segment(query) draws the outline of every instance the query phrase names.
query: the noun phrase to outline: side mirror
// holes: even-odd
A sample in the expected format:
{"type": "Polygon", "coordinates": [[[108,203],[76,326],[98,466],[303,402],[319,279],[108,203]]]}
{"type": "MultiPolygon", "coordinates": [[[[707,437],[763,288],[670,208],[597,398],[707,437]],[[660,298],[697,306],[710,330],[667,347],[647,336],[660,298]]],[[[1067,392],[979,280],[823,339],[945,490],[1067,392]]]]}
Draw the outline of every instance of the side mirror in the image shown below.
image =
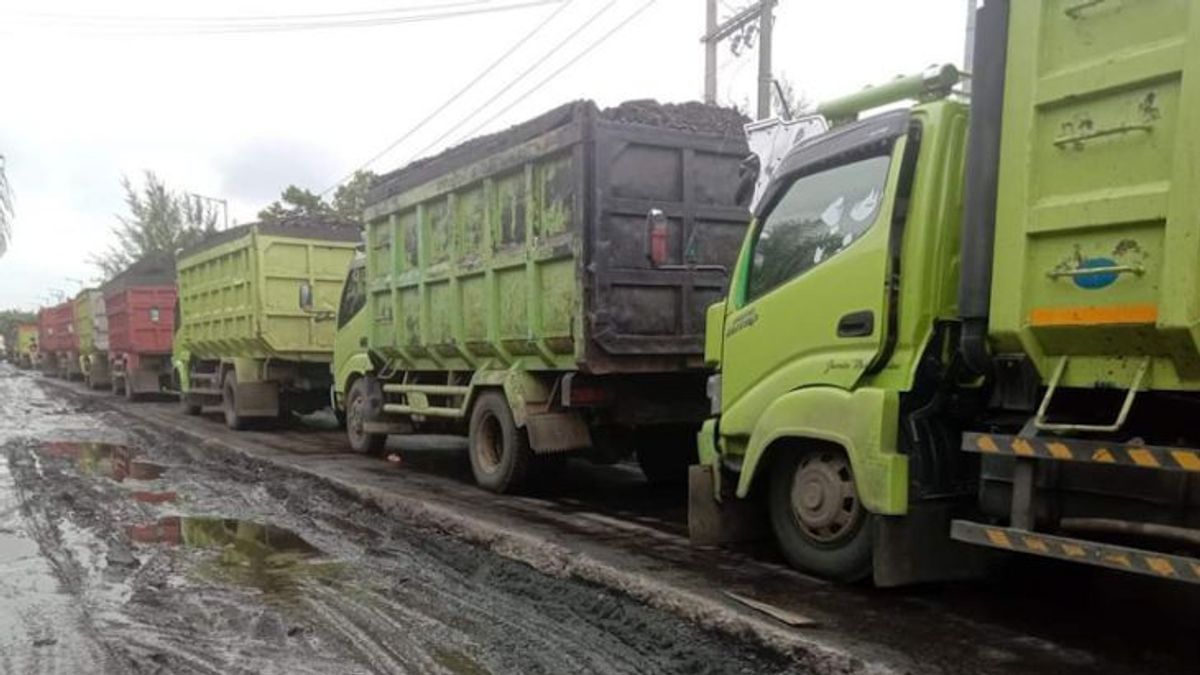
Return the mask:
{"type": "Polygon", "coordinates": [[[761,161],[757,154],[751,154],[743,160],[739,166],[739,181],[735,196],[735,203],[739,206],[750,206],[761,171],[761,161]]]}
{"type": "Polygon", "coordinates": [[[307,282],[302,282],[299,287],[299,308],[305,311],[312,311],[314,302],[312,285],[307,282]]]}

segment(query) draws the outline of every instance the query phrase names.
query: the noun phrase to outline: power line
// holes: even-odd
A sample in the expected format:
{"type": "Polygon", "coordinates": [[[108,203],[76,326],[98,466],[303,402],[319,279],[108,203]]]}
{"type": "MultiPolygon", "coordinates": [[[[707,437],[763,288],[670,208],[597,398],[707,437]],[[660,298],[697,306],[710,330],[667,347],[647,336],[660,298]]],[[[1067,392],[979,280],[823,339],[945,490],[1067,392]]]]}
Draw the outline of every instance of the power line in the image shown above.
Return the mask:
{"type": "Polygon", "coordinates": [[[518,104],[524,101],[543,86],[576,63],[655,4],[658,0],[648,0],[630,15],[603,35],[566,63],[518,97],[512,102],[456,141],[456,144],[477,134],[488,125],[506,113],[518,104]]]}
{"type": "MultiPolygon", "coordinates": [[[[400,16],[310,21],[283,21],[275,23],[245,24],[216,24],[200,26],[135,26],[129,27],[115,26],[64,26],[70,33],[92,37],[139,37],[270,33],[347,28],[365,28],[432,21],[497,13],[561,3],[566,0],[528,0],[505,5],[422,14],[405,14],[400,16]]],[[[42,26],[51,29],[55,26],[42,26]]]]}
{"type": "Polygon", "coordinates": [[[346,18],[390,15],[390,14],[488,4],[494,0],[459,0],[452,2],[444,2],[375,9],[338,12],[274,15],[179,16],[163,15],[131,15],[22,12],[9,15],[17,19],[28,18],[42,20],[53,20],[79,23],[92,22],[185,23],[225,22],[298,21],[337,18],[346,18]]]}
{"type": "Polygon", "coordinates": [[[567,0],[531,30],[515,42],[498,58],[429,114],[406,132],[383,149],[351,171],[341,179],[321,192],[321,196],[327,194],[341,184],[353,177],[355,173],[371,165],[409,138],[444,111],[497,68],[565,10],[575,0],[567,0]]]}
{"type": "Polygon", "coordinates": [[[529,67],[508,83],[486,101],[433,141],[412,156],[409,161],[420,157],[457,131],[469,121],[488,107],[538,68],[592,24],[615,4],[618,0],[611,0],[603,6],[563,39],[544,54],[529,67]]]}

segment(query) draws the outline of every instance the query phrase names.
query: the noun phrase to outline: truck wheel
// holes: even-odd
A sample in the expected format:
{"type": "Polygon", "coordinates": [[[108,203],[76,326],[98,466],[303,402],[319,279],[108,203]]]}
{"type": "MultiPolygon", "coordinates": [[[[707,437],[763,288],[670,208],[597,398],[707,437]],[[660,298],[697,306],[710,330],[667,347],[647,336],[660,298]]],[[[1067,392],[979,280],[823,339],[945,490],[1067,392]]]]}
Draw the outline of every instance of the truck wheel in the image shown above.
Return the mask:
{"type": "Polygon", "coordinates": [[[651,427],[637,430],[634,435],[635,441],[635,452],[638,463],[648,482],[657,485],[686,485],[689,466],[698,462],[695,431],[689,428],[672,426],[670,427],[651,427]]]}
{"type": "Polygon", "coordinates": [[[114,396],[118,396],[123,395],[122,384],[122,379],[118,377],[114,376],[110,384],[110,388],[111,392],[114,396]]]}
{"type": "Polygon", "coordinates": [[[771,524],[784,556],[794,567],[834,581],[855,582],[868,578],[872,571],[872,516],[863,506],[858,496],[848,458],[837,448],[816,448],[786,454],[771,466],[768,502],[771,524]]]}
{"type": "Polygon", "coordinates": [[[476,401],[469,421],[469,453],[472,470],[478,485],[490,491],[498,493],[511,493],[520,490],[524,485],[529,469],[532,453],[525,430],[517,427],[506,399],[503,394],[493,391],[481,393],[476,401]]]}
{"type": "Polygon", "coordinates": [[[350,446],[357,453],[374,455],[380,453],[384,448],[387,437],[383,434],[366,433],[363,429],[366,418],[367,406],[369,393],[368,382],[365,378],[359,378],[352,386],[347,396],[345,418],[345,426],[350,446]]]}
{"type": "Polygon", "coordinates": [[[178,392],[180,406],[180,410],[184,415],[191,416],[199,415],[202,411],[202,406],[194,402],[191,396],[186,392],[182,391],[182,379],[178,371],[174,371],[172,383],[174,390],[178,392]]]}
{"type": "Polygon", "coordinates": [[[226,375],[223,381],[222,392],[222,409],[227,427],[234,430],[243,430],[247,428],[247,419],[238,415],[236,411],[236,391],[237,379],[235,371],[230,370],[226,375]]]}
{"type": "Polygon", "coordinates": [[[124,394],[127,401],[134,402],[139,401],[142,397],[140,393],[136,392],[129,378],[127,376],[125,383],[124,390],[124,394]]]}
{"type": "Polygon", "coordinates": [[[199,415],[202,411],[202,406],[193,402],[191,399],[190,395],[184,392],[180,392],[179,395],[180,409],[183,414],[189,416],[194,416],[199,415]]]}

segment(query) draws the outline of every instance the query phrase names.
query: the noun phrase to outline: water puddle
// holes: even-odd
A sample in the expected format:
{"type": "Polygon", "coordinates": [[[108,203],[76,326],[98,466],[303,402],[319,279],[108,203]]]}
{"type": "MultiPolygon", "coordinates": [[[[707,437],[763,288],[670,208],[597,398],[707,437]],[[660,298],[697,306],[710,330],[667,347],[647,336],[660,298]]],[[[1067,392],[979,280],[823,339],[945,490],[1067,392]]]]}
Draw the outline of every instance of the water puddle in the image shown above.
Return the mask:
{"type": "Polygon", "coordinates": [[[456,675],[486,675],[489,671],[477,663],[473,658],[461,651],[442,648],[436,648],[430,653],[434,660],[444,669],[456,675]]]}
{"type": "Polygon", "coordinates": [[[292,531],[272,525],[246,520],[206,517],[171,516],[152,523],[130,526],[127,530],[130,540],[143,544],[157,544],[218,553],[216,557],[207,559],[196,566],[196,572],[210,580],[257,588],[265,593],[285,596],[297,591],[303,581],[311,579],[329,579],[341,569],[341,563],[323,558],[322,551],[292,531]]]}
{"type": "Polygon", "coordinates": [[[56,441],[43,443],[38,452],[43,456],[59,459],[74,460],[79,470],[88,475],[109,477],[118,482],[122,482],[127,479],[140,480],[154,480],[160,478],[168,467],[138,458],[138,451],[131,447],[112,443],[81,441],[56,441]]]}

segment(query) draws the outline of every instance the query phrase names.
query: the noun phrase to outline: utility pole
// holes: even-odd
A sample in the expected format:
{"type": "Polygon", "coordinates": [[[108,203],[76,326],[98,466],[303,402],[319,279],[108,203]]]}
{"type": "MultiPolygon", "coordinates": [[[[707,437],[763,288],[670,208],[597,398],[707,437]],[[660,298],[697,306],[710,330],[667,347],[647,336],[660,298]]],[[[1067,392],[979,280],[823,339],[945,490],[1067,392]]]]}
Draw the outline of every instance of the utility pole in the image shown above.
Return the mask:
{"type": "Polygon", "coordinates": [[[771,94],[773,84],[772,63],[772,41],[774,0],[770,2],[759,2],[759,39],[758,107],[757,114],[758,119],[767,119],[772,115],[771,94]]]}
{"type": "Polygon", "coordinates": [[[773,9],[779,0],[760,0],[739,11],[722,23],[718,23],[716,0],[706,0],[706,34],[700,39],[705,47],[705,101],[715,104],[717,95],[716,52],[718,44],[752,23],[758,23],[759,68],[757,94],[757,115],[760,120],[771,116],[771,90],[773,83],[771,54],[773,25],[773,9]]]}
{"type": "MultiPolygon", "coordinates": [[[[715,104],[717,96],[717,83],[716,79],[717,59],[717,40],[702,39],[705,49],[705,92],[704,97],[707,104],[715,104]]],[[[706,37],[713,34],[716,30],[717,24],[717,0],[706,0],[706,37]]]]}
{"type": "Polygon", "coordinates": [[[973,69],[974,69],[974,46],[976,38],[976,29],[978,0],[967,0],[967,21],[965,37],[965,47],[963,61],[963,70],[968,76],[962,83],[963,91],[969,94],[971,90],[973,69]]]}
{"type": "Polygon", "coordinates": [[[228,231],[229,223],[229,214],[228,201],[225,199],[211,197],[190,192],[187,192],[188,195],[197,199],[208,202],[220,204],[222,207],[224,225],[223,229],[228,231]]]}

